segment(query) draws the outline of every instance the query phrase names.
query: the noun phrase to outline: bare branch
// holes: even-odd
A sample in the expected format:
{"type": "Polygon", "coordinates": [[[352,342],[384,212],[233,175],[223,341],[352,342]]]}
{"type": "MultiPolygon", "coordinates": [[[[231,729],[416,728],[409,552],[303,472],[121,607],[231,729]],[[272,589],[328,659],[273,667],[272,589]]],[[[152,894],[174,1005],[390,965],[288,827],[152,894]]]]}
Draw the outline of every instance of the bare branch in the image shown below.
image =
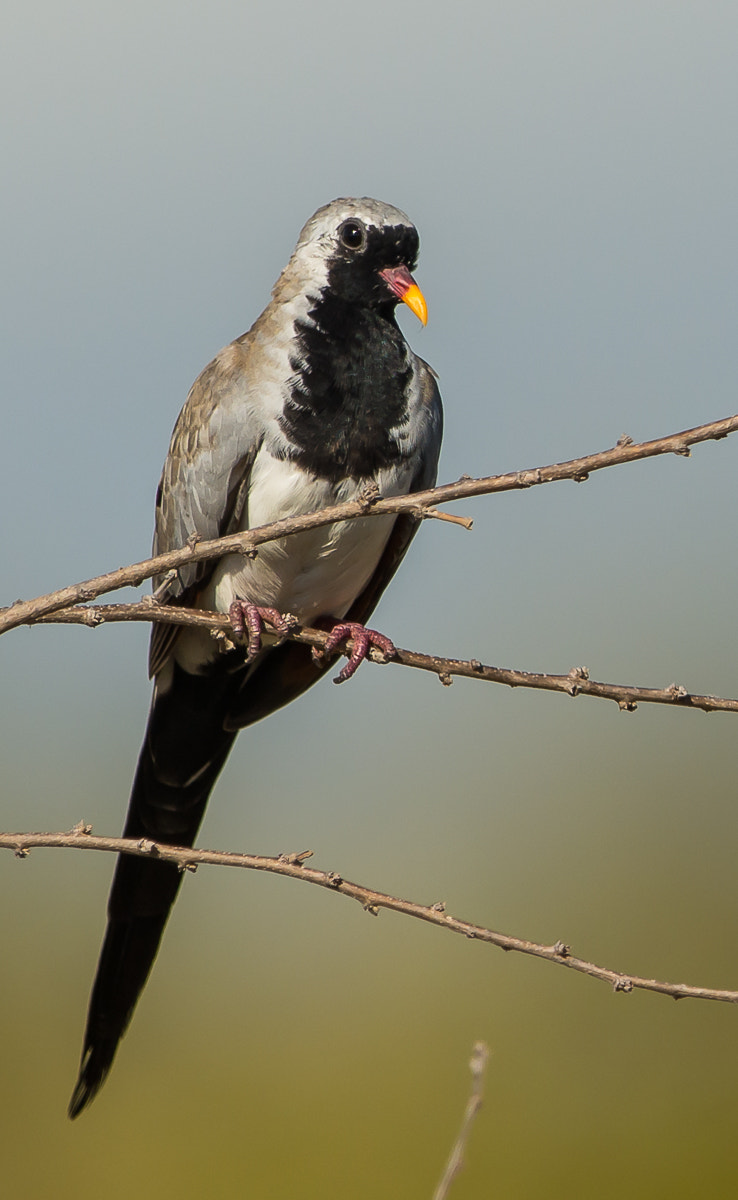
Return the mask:
{"type": "Polygon", "coordinates": [[[464,1165],[464,1154],[474,1119],[482,1104],[484,1079],[489,1056],[489,1049],[486,1043],[479,1041],[473,1047],[469,1066],[472,1076],[472,1088],[465,1110],[461,1128],[448,1160],[443,1176],[433,1196],[433,1200],[446,1200],[451,1183],[464,1165]]]}
{"type": "Polygon", "coordinates": [[[336,872],[325,872],[302,865],[313,855],[310,850],[274,857],[174,847],[144,839],[140,840],[93,836],[89,825],[81,822],[68,833],[0,833],[0,848],[12,849],[18,858],[26,858],[31,848],[68,848],[123,853],[177,863],[181,869],[193,871],[201,864],[237,867],[288,876],[346,896],[359,902],[364,910],[375,916],[383,908],[416,918],[467,938],[543,959],[607,982],[616,992],[629,993],[635,990],[645,990],[665,994],[675,999],[690,998],[738,1003],[738,991],[670,983],[621,973],[573,956],[570,947],[561,941],[546,945],[514,937],[450,916],[446,911],[445,904],[422,905],[395,897],[349,881],[336,872]]]}
{"type": "Polygon", "coordinates": [[[429,516],[468,525],[468,519],[457,520],[434,510],[437,504],[496,492],[525,489],[536,485],[568,479],[583,483],[592,472],[636,460],[672,453],[687,457],[690,446],[704,441],[721,439],[738,430],[737,415],[637,445],[624,435],[612,449],[568,461],[534,469],[477,479],[463,478],[456,482],[406,496],[381,498],[370,495],[313,513],[289,518],[245,532],[209,541],[190,540],[185,547],[107,573],[28,601],[20,600],[0,611],[0,633],[35,620],[56,610],[92,600],[99,596],[126,586],[138,587],[148,578],[176,569],[184,564],[211,559],[231,552],[252,554],[262,543],[343,520],[408,512],[421,518],[429,516]]]}
{"type": "MultiPolygon", "coordinates": [[[[703,711],[738,713],[738,700],[691,693],[683,686],[673,683],[663,688],[646,688],[629,685],[612,684],[590,680],[587,667],[574,667],[565,675],[551,675],[485,665],[479,661],[450,659],[397,648],[395,657],[389,662],[434,673],[444,685],[449,686],[455,676],[511,686],[558,692],[573,697],[583,695],[614,701],[622,711],[633,712],[639,703],[660,704],[703,711]]],[[[60,610],[26,622],[30,624],[79,624],[94,627],[107,622],[152,621],[202,627],[210,630],[215,637],[235,638],[229,618],[224,614],[197,609],[157,605],[150,596],[140,603],[78,606],[60,610]]],[[[285,637],[320,649],[326,644],[328,634],[320,630],[297,625],[285,637]]],[[[382,653],[372,647],[368,656],[378,664],[386,661],[382,653]]],[[[348,641],[347,656],[352,643],[348,641]]]]}

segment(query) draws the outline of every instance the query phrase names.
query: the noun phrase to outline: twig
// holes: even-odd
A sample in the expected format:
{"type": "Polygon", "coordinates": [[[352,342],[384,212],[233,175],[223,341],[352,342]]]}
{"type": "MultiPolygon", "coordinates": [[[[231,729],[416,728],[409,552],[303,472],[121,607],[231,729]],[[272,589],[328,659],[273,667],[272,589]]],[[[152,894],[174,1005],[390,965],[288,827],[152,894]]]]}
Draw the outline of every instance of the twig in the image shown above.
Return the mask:
{"type": "Polygon", "coordinates": [[[439,520],[458,525],[469,531],[473,528],[473,519],[449,513],[433,508],[426,508],[420,507],[415,514],[422,519],[434,518],[439,520]]]}
{"type": "Polygon", "coordinates": [[[613,448],[576,459],[534,469],[475,479],[464,477],[456,482],[406,496],[362,499],[333,506],[315,513],[292,517],[248,531],[209,541],[198,541],[194,538],[184,547],[104,574],[27,601],[20,600],[0,611],[0,633],[35,620],[41,616],[62,608],[92,600],[99,596],[126,586],[138,587],[147,579],[189,563],[211,559],[232,552],[248,554],[265,542],[340,521],[406,512],[422,517],[439,515],[434,511],[437,504],[504,491],[527,489],[531,486],[568,479],[583,483],[592,472],[625,463],[669,453],[689,457],[689,446],[705,441],[721,439],[738,430],[737,415],[637,445],[624,435],[613,448]]]}
{"type": "Polygon", "coordinates": [[[442,903],[422,905],[386,894],[346,880],[337,872],[326,872],[304,866],[312,851],[269,857],[237,853],[174,847],[152,841],[93,836],[90,826],[81,823],[68,833],[0,833],[0,848],[12,849],[18,858],[25,858],[33,847],[69,848],[131,854],[178,863],[182,870],[195,870],[199,864],[237,867],[288,876],[346,896],[359,902],[364,910],[374,915],[382,908],[407,915],[474,940],[494,945],[506,951],[515,951],[546,960],[607,982],[616,992],[629,993],[635,990],[645,990],[668,995],[675,999],[692,998],[738,1003],[738,991],[670,983],[621,973],[573,956],[570,947],[561,941],[546,945],[514,937],[450,916],[442,903]]]}
{"type": "MultiPolygon", "coordinates": [[[[397,648],[396,656],[389,661],[435,674],[447,686],[455,676],[518,687],[563,693],[571,697],[582,695],[614,701],[622,711],[633,712],[639,703],[660,704],[703,711],[738,713],[738,700],[691,693],[683,686],[673,683],[663,688],[649,688],[600,682],[590,679],[587,667],[574,667],[565,675],[534,673],[482,664],[479,660],[458,660],[397,648]]],[[[26,622],[30,624],[80,624],[92,627],[108,622],[160,622],[203,627],[217,634],[234,635],[227,615],[196,609],[157,605],[149,598],[139,603],[77,606],[60,610],[26,622]]],[[[297,626],[285,637],[316,647],[324,647],[328,634],[318,629],[297,626]]],[[[385,663],[380,651],[372,649],[369,656],[374,662],[385,663]]]]}
{"type": "Polygon", "coordinates": [[[464,1154],[474,1119],[483,1102],[483,1092],[484,1078],[489,1056],[489,1049],[485,1042],[475,1042],[469,1064],[472,1077],[471,1093],[468,1099],[459,1133],[450,1155],[442,1178],[434,1193],[433,1200],[446,1200],[451,1183],[464,1165],[464,1154]]]}

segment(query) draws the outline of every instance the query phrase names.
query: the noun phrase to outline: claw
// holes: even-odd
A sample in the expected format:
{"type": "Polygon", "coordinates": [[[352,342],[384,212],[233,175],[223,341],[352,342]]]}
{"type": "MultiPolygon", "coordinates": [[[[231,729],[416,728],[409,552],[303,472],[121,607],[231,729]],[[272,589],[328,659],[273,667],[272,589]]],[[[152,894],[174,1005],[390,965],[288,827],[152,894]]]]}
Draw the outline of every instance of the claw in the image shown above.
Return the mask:
{"type": "Polygon", "coordinates": [[[291,630],[295,622],[286,614],[282,614],[275,608],[262,606],[236,599],[229,607],[229,618],[235,633],[248,639],[247,663],[253,661],[260,651],[264,624],[268,623],[279,634],[285,637],[291,630]]]}
{"type": "Polygon", "coordinates": [[[334,652],[341,642],[350,638],[353,642],[348,660],[334,680],[335,683],[341,683],[351,678],[367,656],[371,647],[379,649],[388,660],[396,656],[396,648],[390,639],[377,631],[369,629],[357,622],[345,621],[334,625],[322,649],[313,648],[313,658],[317,662],[334,652]]]}

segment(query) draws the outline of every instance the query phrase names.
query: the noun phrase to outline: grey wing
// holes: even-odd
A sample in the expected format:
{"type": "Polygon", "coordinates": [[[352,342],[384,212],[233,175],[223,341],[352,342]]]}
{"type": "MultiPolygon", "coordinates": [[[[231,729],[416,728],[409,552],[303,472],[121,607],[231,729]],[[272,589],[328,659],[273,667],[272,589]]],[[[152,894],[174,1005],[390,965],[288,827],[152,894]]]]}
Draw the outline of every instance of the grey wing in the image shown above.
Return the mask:
{"type": "MultiPolygon", "coordinates": [[[[177,420],[157,493],[153,555],[185,546],[190,537],[206,540],[223,536],[237,528],[247,497],[251,468],[264,434],[257,407],[249,399],[246,347],[242,340],[222,350],[197,379],[177,420]]],[[[215,561],[186,564],[179,569],[175,578],[167,582],[160,598],[163,603],[193,606],[215,567],[215,561]]],[[[149,675],[157,674],[168,657],[180,630],[175,625],[153,624],[149,657],[149,675]]],[[[154,587],[162,585],[162,577],[154,577],[154,587]]]]}
{"type": "MultiPolygon", "coordinates": [[[[409,493],[423,491],[435,485],[443,431],[443,409],[436,374],[428,364],[416,356],[419,397],[417,416],[420,427],[417,452],[417,463],[409,493]]],[[[420,524],[418,519],[408,514],[399,514],[384,552],[370,580],[355,601],[345,619],[365,623],[397,570],[420,524]]]]}
{"type": "Polygon", "coordinates": [[[415,356],[417,367],[418,391],[418,412],[422,421],[422,432],[418,448],[419,466],[412,491],[420,491],[434,486],[437,478],[437,473],[443,433],[443,408],[436,373],[425,361],[415,356]]]}

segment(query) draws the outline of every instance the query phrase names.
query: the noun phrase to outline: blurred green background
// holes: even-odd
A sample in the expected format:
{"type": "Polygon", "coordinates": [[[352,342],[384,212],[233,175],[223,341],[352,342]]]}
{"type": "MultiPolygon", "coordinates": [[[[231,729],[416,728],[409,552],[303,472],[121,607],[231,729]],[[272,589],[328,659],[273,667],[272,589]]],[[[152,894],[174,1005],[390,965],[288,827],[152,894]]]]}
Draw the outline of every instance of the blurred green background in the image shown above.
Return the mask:
{"type": "MultiPolygon", "coordinates": [[[[733,3],[497,1],[481,4],[195,3],[42,1],[5,4],[0,52],[2,105],[2,601],[31,596],[147,555],[156,485],[173,421],[197,371],[259,314],[307,216],[334,195],[373,194],[410,212],[424,240],[418,277],[431,309],[428,330],[401,316],[412,345],[438,369],[448,417],[441,480],[537,465],[698,424],[736,410],[738,9],[733,3]]],[[[487,1098],[452,1196],[688,1198],[732,1191],[736,1169],[738,1014],[731,1006],[613,993],[602,983],[384,913],[374,920],[354,904],[289,881],[209,868],[187,878],[154,972],[105,1091],[75,1125],[66,1120],[113,862],[105,855],[37,850],[24,862],[0,855],[2,946],[0,1120],[4,1194],[24,1200],[213,1197],[430,1197],[462,1115],[473,1040],[491,1044],[487,1098]]],[[[240,738],[206,817],[200,845],[268,853],[314,848],[315,865],[529,939],[570,942],[576,953],[625,972],[738,989],[734,717],[657,709],[622,715],[614,705],[458,681],[449,690],[412,671],[366,667],[340,692],[329,683],[240,738]]],[[[381,607],[376,624],[403,646],[554,673],[585,663],[595,678],[738,695],[735,526],[737,439],[675,458],[625,467],[589,480],[454,506],[475,518],[474,533],[429,522],[381,607]]],[[[148,703],[145,628],[21,629],[2,639],[3,828],[66,829],[83,817],[100,833],[119,832],[148,703]]]]}

